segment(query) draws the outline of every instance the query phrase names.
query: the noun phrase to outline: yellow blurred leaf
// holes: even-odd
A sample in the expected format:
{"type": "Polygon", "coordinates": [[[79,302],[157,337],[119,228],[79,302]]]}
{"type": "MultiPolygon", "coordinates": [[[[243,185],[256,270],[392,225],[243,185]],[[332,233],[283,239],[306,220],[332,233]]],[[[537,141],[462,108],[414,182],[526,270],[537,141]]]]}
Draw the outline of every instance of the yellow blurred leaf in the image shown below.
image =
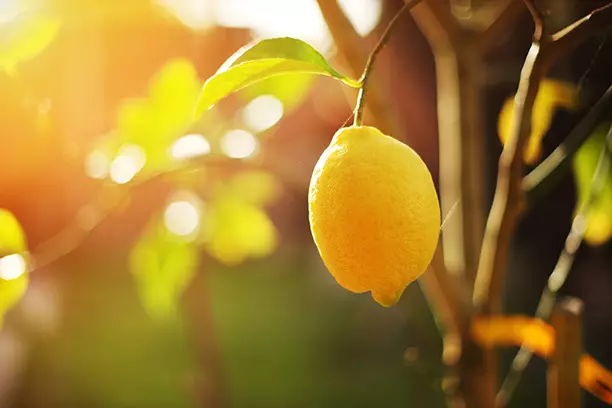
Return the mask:
{"type": "MultiPolygon", "coordinates": [[[[593,134],[581,147],[576,154],[573,160],[573,167],[577,188],[577,211],[585,205],[590,194],[594,175],[601,151],[604,148],[605,138],[611,124],[607,123],[598,127],[593,134]]],[[[612,172],[609,171],[603,186],[596,200],[591,203],[585,213],[587,222],[584,240],[591,245],[599,245],[603,244],[612,238],[612,172]]]]}
{"type": "Polygon", "coordinates": [[[207,206],[202,231],[202,238],[209,253],[221,262],[230,265],[238,264],[251,257],[257,258],[267,256],[277,247],[277,235],[275,227],[264,211],[234,193],[220,191],[207,206]]]}
{"type": "Polygon", "coordinates": [[[19,222],[10,211],[4,209],[0,209],[0,256],[10,255],[9,254],[22,252],[26,250],[27,246],[25,236],[19,222]]]}
{"type": "MultiPolygon", "coordinates": [[[[579,103],[577,87],[573,84],[551,79],[544,79],[541,83],[534,105],[532,114],[531,133],[528,140],[524,154],[524,159],[526,163],[533,164],[539,160],[541,152],[541,142],[547,131],[550,127],[555,111],[560,108],[571,110],[576,109],[579,103]]],[[[505,144],[508,139],[511,132],[512,120],[514,109],[514,95],[505,101],[498,118],[498,134],[502,143],[505,144]]]]}
{"type": "Polygon", "coordinates": [[[21,300],[27,289],[28,285],[26,242],[25,236],[19,223],[12,213],[4,209],[0,209],[0,325],[1,327],[4,315],[21,300]]]}
{"type": "MultiPolygon", "coordinates": [[[[543,358],[547,358],[554,352],[555,344],[555,333],[553,327],[539,319],[525,316],[495,316],[491,317],[476,317],[472,323],[471,330],[473,338],[482,346],[486,348],[494,348],[500,346],[525,346],[543,358]]],[[[608,404],[612,404],[612,373],[586,353],[580,358],[580,385],[587,390],[608,404]]]]}
{"type": "Polygon", "coordinates": [[[265,171],[251,171],[238,174],[228,183],[230,189],[231,189],[248,203],[258,206],[263,206],[270,203],[279,196],[281,187],[279,182],[273,174],[265,171]]]}
{"type": "Polygon", "coordinates": [[[11,25],[10,30],[0,42],[0,70],[10,73],[14,72],[19,64],[31,60],[41,52],[51,43],[56,36],[61,24],[58,19],[38,16],[27,15],[23,13],[10,23],[11,25]]]}
{"type": "Polygon", "coordinates": [[[144,232],[140,239],[130,252],[129,261],[130,269],[135,278],[140,298],[144,308],[151,317],[161,320],[170,318],[176,314],[180,297],[192,280],[198,264],[198,253],[196,248],[190,243],[180,239],[167,231],[159,219],[156,219],[148,230],[144,232]]]}

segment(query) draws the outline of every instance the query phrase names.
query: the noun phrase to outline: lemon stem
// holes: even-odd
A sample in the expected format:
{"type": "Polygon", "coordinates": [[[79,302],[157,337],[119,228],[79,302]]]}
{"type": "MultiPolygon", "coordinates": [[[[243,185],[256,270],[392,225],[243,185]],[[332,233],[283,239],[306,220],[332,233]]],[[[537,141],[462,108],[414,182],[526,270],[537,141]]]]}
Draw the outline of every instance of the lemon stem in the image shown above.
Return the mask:
{"type": "Polygon", "coordinates": [[[395,15],[390,22],[373,50],[370,54],[366,63],[363,74],[360,79],[361,84],[358,95],[356,106],[354,112],[354,126],[360,126],[363,124],[363,118],[365,102],[365,98],[370,75],[375,61],[378,55],[387,43],[394,28],[399,18],[405,11],[409,10],[414,6],[418,4],[422,0],[413,0],[411,1],[406,1],[400,10],[395,15]]]}

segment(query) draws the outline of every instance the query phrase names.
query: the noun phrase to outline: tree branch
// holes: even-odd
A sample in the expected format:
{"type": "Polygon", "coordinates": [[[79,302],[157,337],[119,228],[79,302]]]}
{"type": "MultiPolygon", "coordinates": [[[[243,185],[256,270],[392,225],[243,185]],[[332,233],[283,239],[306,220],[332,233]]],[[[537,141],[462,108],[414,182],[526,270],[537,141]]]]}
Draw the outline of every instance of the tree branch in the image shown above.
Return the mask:
{"type": "MultiPolygon", "coordinates": [[[[550,37],[549,41],[544,36],[542,44],[534,42],[529,52],[522,70],[519,88],[515,97],[515,107],[510,138],[503,151],[500,160],[498,180],[492,208],[489,217],[476,280],[473,300],[476,307],[487,313],[498,311],[501,301],[501,286],[503,279],[511,236],[523,208],[524,193],[521,186],[523,169],[522,152],[530,132],[531,112],[540,80],[554,63],[596,32],[612,25],[612,3],[593,12],[550,37]]],[[[545,29],[537,11],[534,11],[536,30],[544,33],[545,29]]]]}
{"type": "MultiPolygon", "coordinates": [[[[539,301],[535,314],[538,319],[546,320],[550,318],[559,290],[565,283],[573,264],[578,250],[582,243],[586,229],[587,221],[587,214],[591,206],[601,193],[610,170],[610,164],[612,153],[612,125],[609,130],[593,176],[590,189],[586,200],[581,207],[573,220],[570,232],[566,239],[564,247],[539,301]]],[[[514,359],[509,372],[497,396],[497,403],[499,407],[507,406],[523,374],[533,355],[532,350],[522,345],[514,359]]]]}
{"type": "Polygon", "coordinates": [[[535,25],[533,38],[533,42],[540,43],[544,34],[544,18],[540,10],[536,6],[533,0],[523,0],[530,14],[535,25]]]}
{"type": "Polygon", "coordinates": [[[554,34],[551,35],[551,41],[546,50],[546,56],[545,60],[547,64],[553,64],[559,59],[566,55],[575,48],[596,33],[612,28],[612,2],[593,11],[579,20],[554,34]]]}
{"type": "Polygon", "coordinates": [[[518,90],[514,102],[514,110],[510,137],[500,157],[497,185],[492,206],[487,223],[483,245],[474,289],[473,300],[475,307],[485,314],[498,312],[500,307],[502,283],[511,236],[523,206],[523,200],[521,184],[523,169],[523,151],[530,133],[531,113],[540,82],[544,74],[541,68],[541,48],[539,43],[533,43],[523,66],[518,90]]]}
{"type": "Polygon", "coordinates": [[[457,204],[457,210],[447,222],[442,235],[445,265],[450,274],[465,280],[466,286],[470,291],[481,244],[485,214],[483,193],[482,150],[484,137],[482,117],[482,82],[480,78],[483,69],[482,54],[474,45],[474,33],[459,26],[446,5],[439,1],[428,1],[414,8],[412,13],[421,31],[427,39],[433,52],[436,66],[440,190],[442,212],[447,213],[457,204]]]}

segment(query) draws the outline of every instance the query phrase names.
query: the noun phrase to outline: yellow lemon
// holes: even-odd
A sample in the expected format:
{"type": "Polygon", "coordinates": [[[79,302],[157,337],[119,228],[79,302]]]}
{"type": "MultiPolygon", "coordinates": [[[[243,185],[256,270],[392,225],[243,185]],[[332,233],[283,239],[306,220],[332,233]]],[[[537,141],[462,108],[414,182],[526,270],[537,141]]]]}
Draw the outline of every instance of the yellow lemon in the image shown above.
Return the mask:
{"type": "Polygon", "coordinates": [[[372,127],[360,126],[340,129],[320,158],[313,172],[309,192],[309,217],[312,233],[320,254],[327,268],[341,286],[352,292],[359,293],[370,291],[374,299],[383,306],[390,306],[397,302],[406,286],[424,273],[432,258],[437,245],[440,228],[440,211],[438,199],[430,172],[416,152],[406,145],[372,127]]]}
{"type": "MultiPolygon", "coordinates": [[[[534,103],[533,110],[531,128],[531,133],[524,152],[524,161],[529,164],[533,164],[539,160],[541,153],[541,142],[547,131],[550,128],[554,113],[557,108],[563,108],[568,110],[572,110],[578,107],[579,101],[577,88],[573,84],[551,79],[544,79],[541,83],[534,103]]],[[[504,104],[500,113],[498,121],[498,132],[500,140],[504,145],[508,139],[511,129],[511,124],[514,111],[514,96],[507,99],[504,104]]]]}

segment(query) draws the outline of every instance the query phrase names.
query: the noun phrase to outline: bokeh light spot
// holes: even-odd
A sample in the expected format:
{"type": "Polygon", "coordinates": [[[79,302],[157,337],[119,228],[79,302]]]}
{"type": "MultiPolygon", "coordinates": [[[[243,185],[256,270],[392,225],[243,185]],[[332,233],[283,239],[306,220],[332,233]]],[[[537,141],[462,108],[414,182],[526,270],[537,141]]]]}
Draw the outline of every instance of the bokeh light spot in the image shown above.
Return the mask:
{"type": "Polygon", "coordinates": [[[243,120],[249,128],[255,132],[261,132],[275,125],[283,116],[283,104],[279,99],[271,95],[262,95],[252,100],[243,110],[243,120]]]}
{"type": "Polygon", "coordinates": [[[0,0],[0,24],[8,23],[16,18],[22,10],[22,5],[20,4],[20,0],[0,0]]]}
{"type": "Polygon", "coordinates": [[[214,12],[214,5],[212,1],[208,0],[157,0],[158,4],[172,14],[186,26],[194,30],[205,30],[215,24],[214,12]]]}
{"type": "Polygon", "coordinates": [[[132,158],[137,168],[137,171],[140,171],[144,166],[146,162],[146,154],[144,150],[138,145],[129,144],[121,147],[119,150],[118,156],[124,156],[132,158]]]}
{"type": "Polygon", "coordinates": [[[221,140],[221,149],[226,155],[232,158],[247,158],[254,155],[258,148],[258,140],[254,135],[244,130],[236,129],[230,131],[223,136],[221,140]]]}
{"type": "Polygon", "coordinates": [[[356,31],[362,36],[366,36],[376,27],[380,20],[382,13],[382,0],[339,0],[339,4],[355,28],[356,31]]]}
{"type": "Polygon", "coordinates": [[[23,256],[19,254],[13,254],[0,258],[0,278],[6,280],[12,280],[18,278],[26,272],[26,262],[23,256]]]}
{"type": "Polygon", "coordinates": [[[164,214],[164,222],[167,229],[174,234],[181,236],[188,236],[194,233],[200,225],[200,214],[198,208],[190,201],[182,200],[184,201],[175,201],[168,205],[164,214]]]}
{"type": "Polygon", "coordinates": [[[124,184],[128,182],[135,176],[138,171],[137,166],[135,162],[131,157],[125,156],[118,156],[111,165],[110,170],[110,176],[113,181],[118,184],[124,184]]]}
{"type": "Polygon", "coordinates": [[[85,163],[85,171],[88,176],[95,179],[103,179],[108,176],[108,172],[109,162],[107,156],[103,152],[99,151],[92,151],[87,157],[85,163]]]}
{"type": "Polygon", "coordinates": [[[130,181],[142,168],[146,161],[146,155],[143,149],[135,145],[126,145],[121,147],[117,156],[113,161],[110,167],[110,177],[115,183],[124,184],[130,181]]]}
{"type": "Polygon", "coordinates": [[[177,159],[187,159],[205,155],[209,153],[211,148],[207,139],[202,134],[189,134],[178,139],[171,147],[171,156],[177,159]]]}

